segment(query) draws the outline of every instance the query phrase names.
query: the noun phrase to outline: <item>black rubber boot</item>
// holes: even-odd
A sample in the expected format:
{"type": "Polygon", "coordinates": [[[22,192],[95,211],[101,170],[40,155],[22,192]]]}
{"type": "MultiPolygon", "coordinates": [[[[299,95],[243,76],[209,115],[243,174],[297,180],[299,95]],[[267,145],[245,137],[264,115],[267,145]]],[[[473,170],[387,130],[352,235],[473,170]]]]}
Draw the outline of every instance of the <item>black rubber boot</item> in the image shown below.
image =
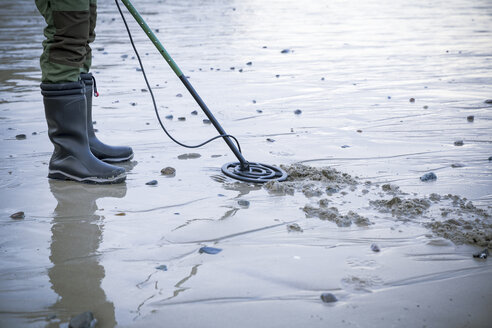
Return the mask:
{"type": "Polygon", "coordinates": [[[55,84],[41,84],[41,92],[44,97],[45,113],[48,125],[48,135],[55,148],[49,164],[49,178],[101,184],[120,183],[126,179],[125,169],[105,163],[96,158],[90,151],[87,130],[87,123],[85,89],[83,81],[76,82],[55,84]]]}
{"type": "Polygon", "coordinates": [[[93,126],[92,115],[92,101],[93,89],[97,96],[97,90],[95,87],[95,81],[91,73],[81,73],[81,78],[85,85],[85,91],[87,103],[87,122],[89,143],[92,153],[100,160],[111,163],[120,162],[129,160],[133,158],[133,151],[131,147],[125,146],[110,146],[103,143],[96,137],[93,126]]]}

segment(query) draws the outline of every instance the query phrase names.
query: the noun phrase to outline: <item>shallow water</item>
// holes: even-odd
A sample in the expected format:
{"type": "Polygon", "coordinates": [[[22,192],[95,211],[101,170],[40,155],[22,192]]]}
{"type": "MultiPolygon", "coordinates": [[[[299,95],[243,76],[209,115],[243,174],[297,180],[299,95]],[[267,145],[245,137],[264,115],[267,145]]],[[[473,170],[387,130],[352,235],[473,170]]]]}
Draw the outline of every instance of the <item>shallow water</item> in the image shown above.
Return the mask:
{"type": "MultiPolygon", "coordinates": [[[[189,151],[171,143],[158,127],[145,84],[113,1],[100,1],[93,70],[101,96],[95,100],[94,117],[100,138],[109,143],[131,144],[136,154],[134,161],[125,165],[129,172],[126,184],[118,186],[90,186],[45,179],[52,147],[48,140],[40,93],[38,64],[44,24],[31,1],[6,1],[0,3],[0,122],[1,126],[0,199],[0,327],[67,327],[69,317],[88,310],[93,311],[101,327],[137,327],[162,326],[181,327],[418,326],[489,326],[492,297],[491,262],[474,260],[471,254],[481,249],[472,245],[457,245],[434,234],[422,224],[441,217],[432,211],[420,217],[399,217],[379,211],[369,202],[393,197],[380,187],[387,182],[398,186],[411,197],[427,198],[430,193],[461,195],[489,213],[492,205],[492,105],[483,102],[492,98],[491,58],[492,6],[489,1],[394,1],[390,4],[377,1],[189,1],[135,1],[135,5],[180,66],[227,131],[239,138],[246,159],[273,164],[303,163],[317,167],[331,166],[360,178],[359,183],[331,196],[307,197],[300,191],[285,196],[245,184],[236,184],[222,176],[219,167],[235,158],[220,140],[196,151],[201,158],[177,159],[189,151]],[[315,206],[320,198],[327,198],[344,215],[353,210],[371,221],[373,225],[338,227],[333,221],[305,217],[305,204],[315,206]],[[323,305],[319,295],[331,291],[340,301],[323,305]],[[176,168],[176,177],[161,177],[160,170],[168,165],[176,168]],[[197,253],[202,245],[223,249],[215,255],[197,253]],[[418,177],[432,170],[438,181],[423,183],[418,177]],[[290,233],[285,225],[296,222],[304,231],[290,233]],[[8,217],[19,210],[27,214],[22,221],[8,217]],[[378,254],[370,250],[372,242],[382,248],[378,254]],[[239,206],[238,200],[250,201],[250,207],[239,206]],[[26,134],[27,140],[16,140],[15,135],[26,134]],[[158,186],[144,185],[155,178],[158,186]],[[166,264],[168,271],[155,269],[166,264]],[[453,144],[463,139],[463,147],[453,144]]],[[[132,31],[157,98],[161,115],[174,114],[174,120],[163,120],[174,135],[184,142],[197,143],[216,134],[210,125],[203,124],[204,114],[190,115],[197,106],[133,21],[132,31]]]]}

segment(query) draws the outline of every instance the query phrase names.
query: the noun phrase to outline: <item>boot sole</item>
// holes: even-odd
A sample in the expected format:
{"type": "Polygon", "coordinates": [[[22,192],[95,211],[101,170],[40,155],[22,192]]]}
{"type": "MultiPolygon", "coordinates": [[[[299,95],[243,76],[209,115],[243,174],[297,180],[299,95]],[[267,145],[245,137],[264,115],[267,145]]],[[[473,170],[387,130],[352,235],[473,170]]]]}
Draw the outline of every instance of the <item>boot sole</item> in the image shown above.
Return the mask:
{"type": "Polygon", "coordinates": [[[68,180],[92,184],[116,184],[124,182],[126,178],[126,173],[114,177],[108,178],[104,178],[90,177],[82,178],[74,176],[58,170],[49,170],[48,178],[60,180],[68,180]]]}
{"type": "Polygon", "coordinates": [[[131,154],[130,156],[123,158],[97,158],[100,160],[107,163],[114,163],[123,162],[131,160],[134,156],[134,154],[131,154]]]}

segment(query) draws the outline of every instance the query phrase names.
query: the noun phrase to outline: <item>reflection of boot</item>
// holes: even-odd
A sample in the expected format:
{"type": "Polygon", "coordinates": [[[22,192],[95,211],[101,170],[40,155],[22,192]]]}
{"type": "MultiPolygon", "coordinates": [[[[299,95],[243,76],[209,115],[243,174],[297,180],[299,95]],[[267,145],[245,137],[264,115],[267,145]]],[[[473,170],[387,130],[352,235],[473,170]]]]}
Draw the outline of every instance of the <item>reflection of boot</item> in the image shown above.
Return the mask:
{"type": "Polygon", "coordinates": [[[99,263],[98,249],[102,239],[102,232],[103,222],[100,216],[94,213],[97,209],[96,200],[105,197],[112,197],[123,198],[126,193],[126,184],[114,185],[97,185],[79,184],[67,181],[50,180],[50,190],[59,203],[54,211],[50,259],[53,264],[48,273],[52,288],[59,296],[56,302],[50,307],[62,322],[68,322],[69,318],[83,312],[88,311],[93,312],[98,321],[98,327],[112,327],[116,325],[114,304],[107,299],[101,283],[105,275],[104,267],[99,263]]]}
{"type": "Polygon", "coordinates": [[[70,83],[50,84],[42,83],[41,87],[44,98],[45,113],[48,125],[48,134],[55,148],[49,164],[49,177],[54,179],[73,180],[80,182],[103,183],[120,183],[126,179],[126,174],[123,168],[107,164],[97,159],[90,151],[87,132],[85,88],[83,82],[72,82],[70,83]]]}
{"type": "Polygon", "coordinates": [[[89,142],[91,152],[100,160],[111,163],[120,162],[129,160],[133,158],[133,151],[131,147],[125,146],[110,146],[103,143],[96,137],[93,127],[92,114],[92,105],[93,85],[94,87],[94,92],[97,93],[95,86],[95,81],[91,73],[82,73],[80,76],[85,85],[87,105],[87,122],[89,142]]]}

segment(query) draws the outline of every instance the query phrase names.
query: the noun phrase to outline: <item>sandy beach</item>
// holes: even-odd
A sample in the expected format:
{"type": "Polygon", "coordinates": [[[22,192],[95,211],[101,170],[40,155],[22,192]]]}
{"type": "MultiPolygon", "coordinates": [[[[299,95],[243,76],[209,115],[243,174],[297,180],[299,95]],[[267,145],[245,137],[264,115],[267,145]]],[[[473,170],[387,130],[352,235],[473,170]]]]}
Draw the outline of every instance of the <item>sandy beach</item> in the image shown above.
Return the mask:
{"type": "MultiPolygon", "coordinates": [[[[5,0],[0,3],[0,310],[0,327],[68,327],[70,318],[89,310],[94,314],[98,327],[488,327],[492,326],[492,260],[472,257],[492,247],[492,5],[488,0],[412,1],[224,1],[166,1],[134,0],[134,4],[228,133],[239,139],[245,159],[283,167],[290,174],[287,181],[257,185],[233,180],[220,173],[221,165],[237,160],[221,139],[193,151],[176,145],[160,130],[149,94],[114,1],[99,1],[92,69],[100,96],[94,99],[93,117],[98,137],[106,143],[133,146],[135,158],[123,164],[129,174],[125,184],[100,186],[47,179],[48,165],[53,148],[49,140],[40,90],[39,59],[45,24],[32,1],[5,0]],[[167,166],[176,169],[174,176],[160,174],[167,166]],[[437,178],[429,181],[419,179],[432,171],[437,178]],[[217,249],[217,253],[199,252],[202,247],[217,249]],[[336,302],[325,302],[327,293],[335,297],[336,302]]],[[[166,126],[178,140],[195,145],[218,134],[177,78],[125,9],[125,13],[166,126]]]]}

